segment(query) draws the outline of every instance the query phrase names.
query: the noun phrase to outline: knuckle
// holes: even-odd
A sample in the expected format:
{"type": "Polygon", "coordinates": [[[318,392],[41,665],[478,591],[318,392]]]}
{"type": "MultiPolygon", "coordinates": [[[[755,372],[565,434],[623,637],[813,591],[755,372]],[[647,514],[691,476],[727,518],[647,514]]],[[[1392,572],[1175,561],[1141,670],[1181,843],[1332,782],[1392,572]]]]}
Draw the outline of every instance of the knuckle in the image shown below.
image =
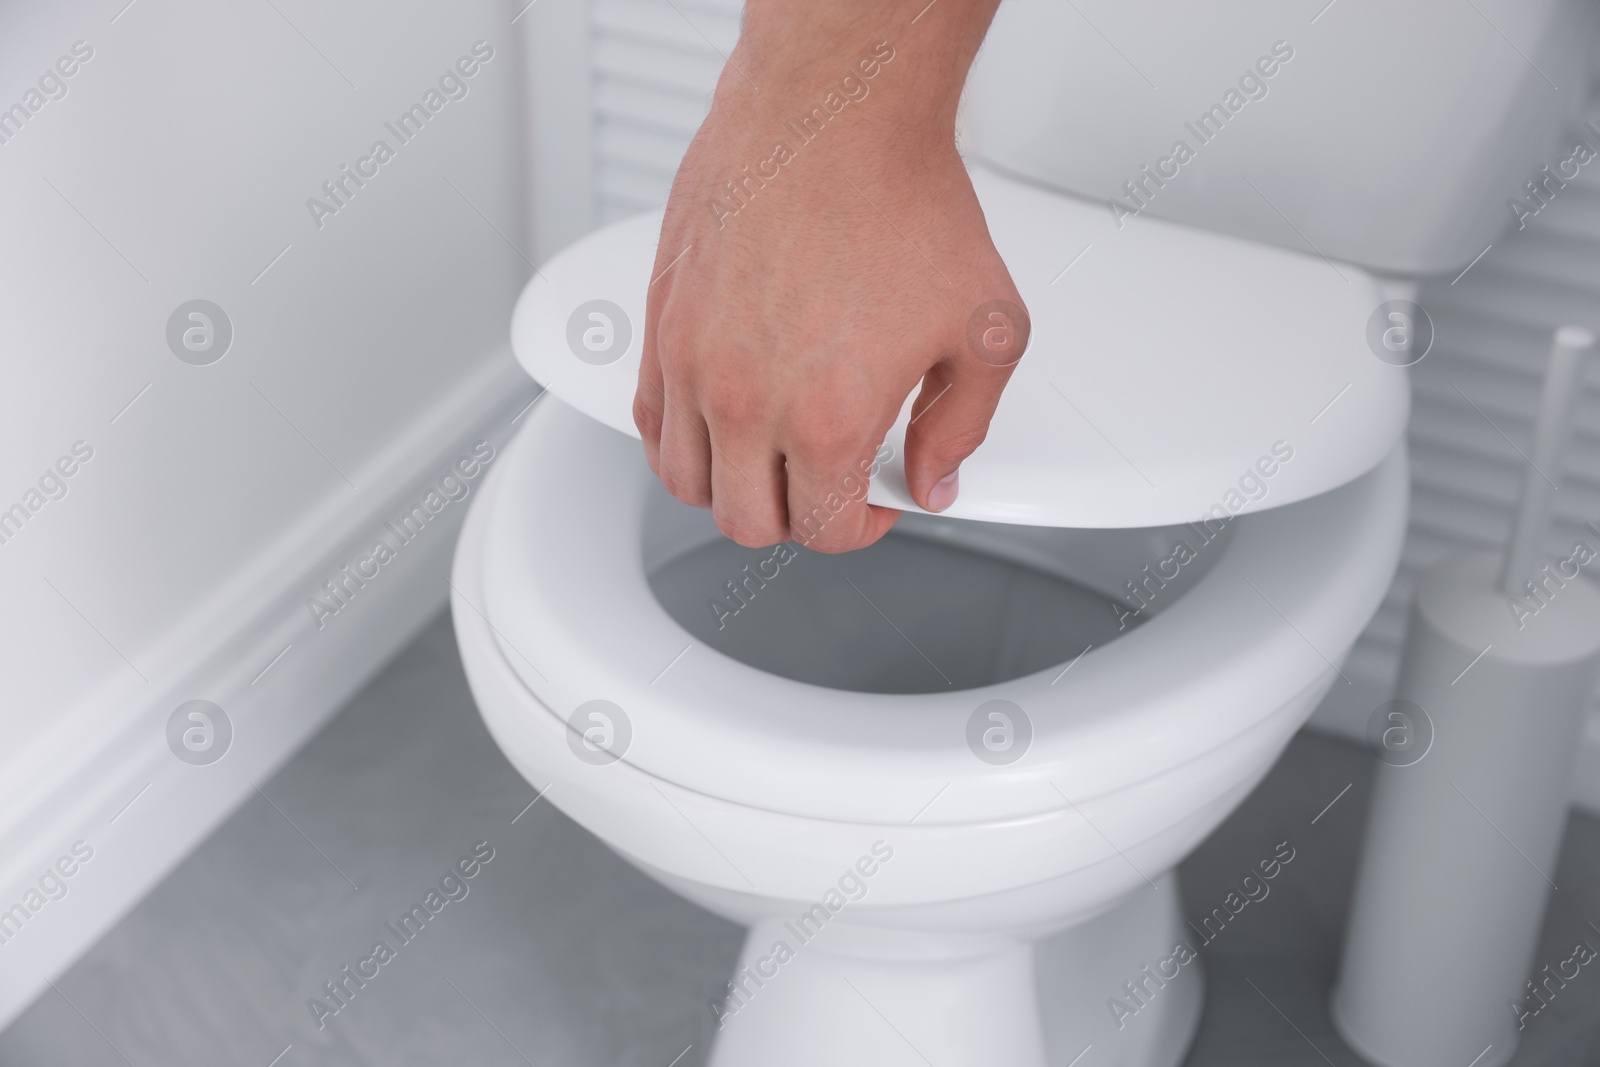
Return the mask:
{"type": "Polygon", "coordinates": [[[694,353],[700,346],[696,324],[681,312],[663,316],[656,326],[654,337],[654,353],[664,371],[681,369],[687,366],[694,353]]]}
{"type": "Polygon", "coordinates": [[[799,536],[795,537],[803,546],[813,551],[830,555],[847,553],[859,547],[862,539],[858,524],[848,521],[844,515],[840,515],[837,520],[803,541],[799,536]]]}
{"type": "Polygon", "coordinates": [[[801,452],[820,468],[843,467],[853,461],[862,449],[861,422],[835,416],[809,420],[801,438],[801,452]]]}
{"type": "Polygon", "coordinates": [[[647,390],[641,388],[635,395],[632,407],[633,422],[646,440],[659,440],[662,428],[662,413],[658,398],[649,396],[647,390]]]}
{"type": "Polygon", "coordinates": [[[701,390],[700,401],[709,421],[721,426],[749,426],[761,420],[763,413],[759,396],[753,393],[745,382],[728,375],[719,375],[707,382],[701,390]]]}
{"type": "Polygon", "coordinates": [[[817,496],[807,499],[791,495],[788,510],[788,535],[803,546],[825,553],[845,552],[854,547],[859,539],[865,512],[844,490],[835,491],[819,490],[817,496]]]}
{"type": "Polygon", "coordinates": [[[986,440],[988,429],[987,423],[929,437],[922,441],[923,454],[943,464],[952,464],[960,462],[972,454],[986,440]]]}
{"type": "Polygon", "coordinates": [[[711,506],[710,494],[699,479],[686,478],[673,468],[664,468],[660,474],[661,482],[671,496],[688,505],[705,508],[711,506]]]}
{"type": "Polygon", "coordinates": [[[757,517],[725,514],[714,514],[716,525],[723,536],[746,548],[757,548],[775,544],[785,539],[779,523],[757,517]]]}

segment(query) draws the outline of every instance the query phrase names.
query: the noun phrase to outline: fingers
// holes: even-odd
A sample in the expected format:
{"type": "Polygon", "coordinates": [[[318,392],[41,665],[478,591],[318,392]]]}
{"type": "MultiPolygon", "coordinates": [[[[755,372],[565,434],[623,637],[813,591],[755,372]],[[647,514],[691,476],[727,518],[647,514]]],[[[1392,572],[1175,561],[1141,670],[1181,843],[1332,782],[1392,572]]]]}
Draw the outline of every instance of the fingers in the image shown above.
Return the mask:
{"type": "Polygon", "coordinates": [[[697,507],[708,508],[712,506],[711,444],[705,423],[697,411],[675,400],[671,392],[661,394],[664,407],[661,424],[659,466],[657,472],[667,490],[680,501],[697,507]]]}
{"type": "Polygon", "coordinates": [[[865,499],[870,478],[877,470],[874,452],[870,450],[854,461],[810,463],[792,456],[787,465],[788,536],[803,546],[823,553],[843,553],[868,546],[884,536],[900,516],[898,510],[867,504],[865,499]]]}
{"type": "MultiPolygon", "coordinates": [[[[632,415],[640,434],[649,467],[658,477],[662,476],[662,437],[668,412],[664,370],[660,344],[657,335],[668,293],[667,289],[657,289],[653,283],[648,289],[644,327],[641,333],[641,355],[632,415]]],[[[659,271],[661,254],[658,249],[655,270],[659,271]]]]}
{"type": "MultiPolygon", "coordinates": [[[[718,527],[724,536],[746,547],[760,547],[777,544],[789,539],[783,457],[767,445],[725,450],[721,447],[713,447],[711,461],[712,511],[718,527]]],[[[714,442],[721,437],[713,430],[714,442]]]]}
{"type": "Polygon", "coordinates": [[[1001,394],[1027,343],[1029,325],[1025,309],[1015,303],[996,301],[980,306],[969,325],[966,348],[939,361],[925,374],[906,435],[905,464],[908,490],[918,505],[931,512],[945,511],[959,495],[959,466],[983,442],[1001,394]]]}
{"type": "Polygon", "coordinates": [[[633,406],[633,419],[640,433],[649,467],[659,478],[661,472],[660,459],[660,442],[665,404],[662,370],[653,345],[647,341],[643,346],[638,381],[633,406]]]}
{"type": "MultiPolygon", "coordinates": [[[[692,399],[675,400],[662,389],[659,362],[643,359],[634,411],[650,465],[673,495],[687,504],[712,509],[720,531],[743,546],[760,547],[791,538],[821,552],[845,552],[871,544],[888,532],[900,513],[864,503],[869,479],[878,472],[870,454],[854,463],[830,459],[823,450],[791,447],[788,462],[765,441],[740,442],[729,432],[708,426],[692,399]]],[[[925,372],[906,435],[905,464],[908,489],[919,506],[934,513],[948,509],[959,493],[959,465],[981,445],[1013,368],[1015,354],[1025,348],[1028,328],[1024,312],[1012,316],[1004,346],[979,355],[964,350],[937,362],[925,372]],[[998,362],[996,351],[1013,362],[998,362]]]]}
{"type": "Polygon", "coordinates": [[[865,495],[879,465],[872,451],[853,463],[820,462],[796,468],[787,464],[781,454],[756,444],[729,448],[716,443],[724,437],[676,402],[656,391],[656,405],[648,404],[649,391],[642,382],[635,399],[635,418],[644,433],[647,422],[659,429],[651,465],[673,497],[694,506],[710,508],[723,535],[746,547],[761,547],[792,539],[806,547],[825,553],[841,553],[865,547],[885,536],[901,512],[865,503],[865,495]]]}

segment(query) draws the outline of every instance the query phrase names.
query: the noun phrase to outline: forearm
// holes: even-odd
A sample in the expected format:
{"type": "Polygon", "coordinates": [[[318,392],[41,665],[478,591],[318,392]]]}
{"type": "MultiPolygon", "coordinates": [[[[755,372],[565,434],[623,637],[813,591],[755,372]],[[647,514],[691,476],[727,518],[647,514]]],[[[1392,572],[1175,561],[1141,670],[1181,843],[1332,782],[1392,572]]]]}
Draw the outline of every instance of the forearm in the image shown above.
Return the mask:
{"type": "Polygon", "coordinates": [[[806,112],[822,103],[830,92],[859,106],[849,124],[854,133],[871,138],[908,136],[948,143],[953,139],[956,111],[967,74],[1000,0],[864,0],[749,0],[745,9],[743,32],[717,88],[717,110],[736,114],[756,128],[806,112]]]}

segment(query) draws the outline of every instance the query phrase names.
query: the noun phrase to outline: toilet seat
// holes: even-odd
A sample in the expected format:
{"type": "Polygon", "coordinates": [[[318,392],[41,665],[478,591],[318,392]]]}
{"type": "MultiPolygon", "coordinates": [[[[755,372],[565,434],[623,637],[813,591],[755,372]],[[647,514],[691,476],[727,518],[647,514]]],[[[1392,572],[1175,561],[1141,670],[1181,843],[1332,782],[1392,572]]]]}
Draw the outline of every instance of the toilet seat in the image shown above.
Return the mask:
{"type": "Polygon", "coordinates": [[[626,710],[633,734],[622,762],[664,784],[765,812],[875,826],[948,826],[1034,818],[1080,802],[1154,781],[1246,735],[1291,705],[1308,709],[1338,677],[1336,666],[1384,596],[1399,553],[1405,514],[1406,466],[1402,443],[1375,470],[1328,494],[1237,519],[1231,541],[1199,582],[1164,611],[1102,648],[1091,649],[1063,675],[1057,667],[992,687],[909,696],[853,693],[817,687],[761,672],[693,642],[656,601],[646,581],[645,507],[656,484],[635,443],[552,397],[541,400],[493,473],[494,495],[477,506],[482,600],[470,605],[488,621],[498,653],[531,697],[526,711],[561,724],[581,703],[604,698],[626,710]],[[1033,720],[1033,743],[1023,759],[1002,768],[983,763],[966,747],[966,723],[979,704],[998,697],[1020,705],[1033,720]]]}
{"type": "MultiPolygon", "coordinates": [[[[945,516],[1048,527],[1129,528],[1186,522],[1204,513],[1275,441],[1287,441],[1299,455],[1275,476],[1271,495],[1229,503],[1238,515],[1321,495],[1378,465],[1403,434],[1410,406],[1408,373],[1374,355],[1374,329],[1386,324],[1377,284],[1360,269],[1155,218],[1115,226],[1105,205],[1047,191],[977,165],[969,171],[991,237],[1027,306],[1031,329],[1027,348],[1002,394],[982,447],[962,462],[961,492],[945,516]]],[[[643,214],[605,226],[557,254],[525,288],[512,317],[512,346],[523,368],[567,403],[620,433],[638,438],[632,412],[660,225],[660,214],[643,214]],[[588,352],[586,327],[597,331],[604,351],[588,352]]],[[[867,490],[869,503],[918,512],[904,484],[903,443],[916,390],[911,391],[885,441],[893,452],[867,490]]],[[[698,269],[692,245],[673,270],[698,269]]]]}

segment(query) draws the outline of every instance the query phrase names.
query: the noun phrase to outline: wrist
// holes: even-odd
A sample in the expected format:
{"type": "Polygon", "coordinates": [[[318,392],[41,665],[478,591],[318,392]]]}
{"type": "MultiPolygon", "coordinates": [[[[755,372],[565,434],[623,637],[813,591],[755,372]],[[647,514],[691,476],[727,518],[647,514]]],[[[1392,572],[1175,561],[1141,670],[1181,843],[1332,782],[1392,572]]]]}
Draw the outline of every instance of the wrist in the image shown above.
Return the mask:
{"type": "Polygon", "coordinates": [[[828,140],[887,139],[926,146],[953,144],[956,111],[966,75],[998,0],[942,0],[931,8],[922,0],[877,0],[867,5],[855,0],[748,0],[741,37],[717,86],[712,113],[762,139],[773,132],[767,127],[792,128],[796,135],[813,135],[830,126],[850,134],[828,140]]]}

